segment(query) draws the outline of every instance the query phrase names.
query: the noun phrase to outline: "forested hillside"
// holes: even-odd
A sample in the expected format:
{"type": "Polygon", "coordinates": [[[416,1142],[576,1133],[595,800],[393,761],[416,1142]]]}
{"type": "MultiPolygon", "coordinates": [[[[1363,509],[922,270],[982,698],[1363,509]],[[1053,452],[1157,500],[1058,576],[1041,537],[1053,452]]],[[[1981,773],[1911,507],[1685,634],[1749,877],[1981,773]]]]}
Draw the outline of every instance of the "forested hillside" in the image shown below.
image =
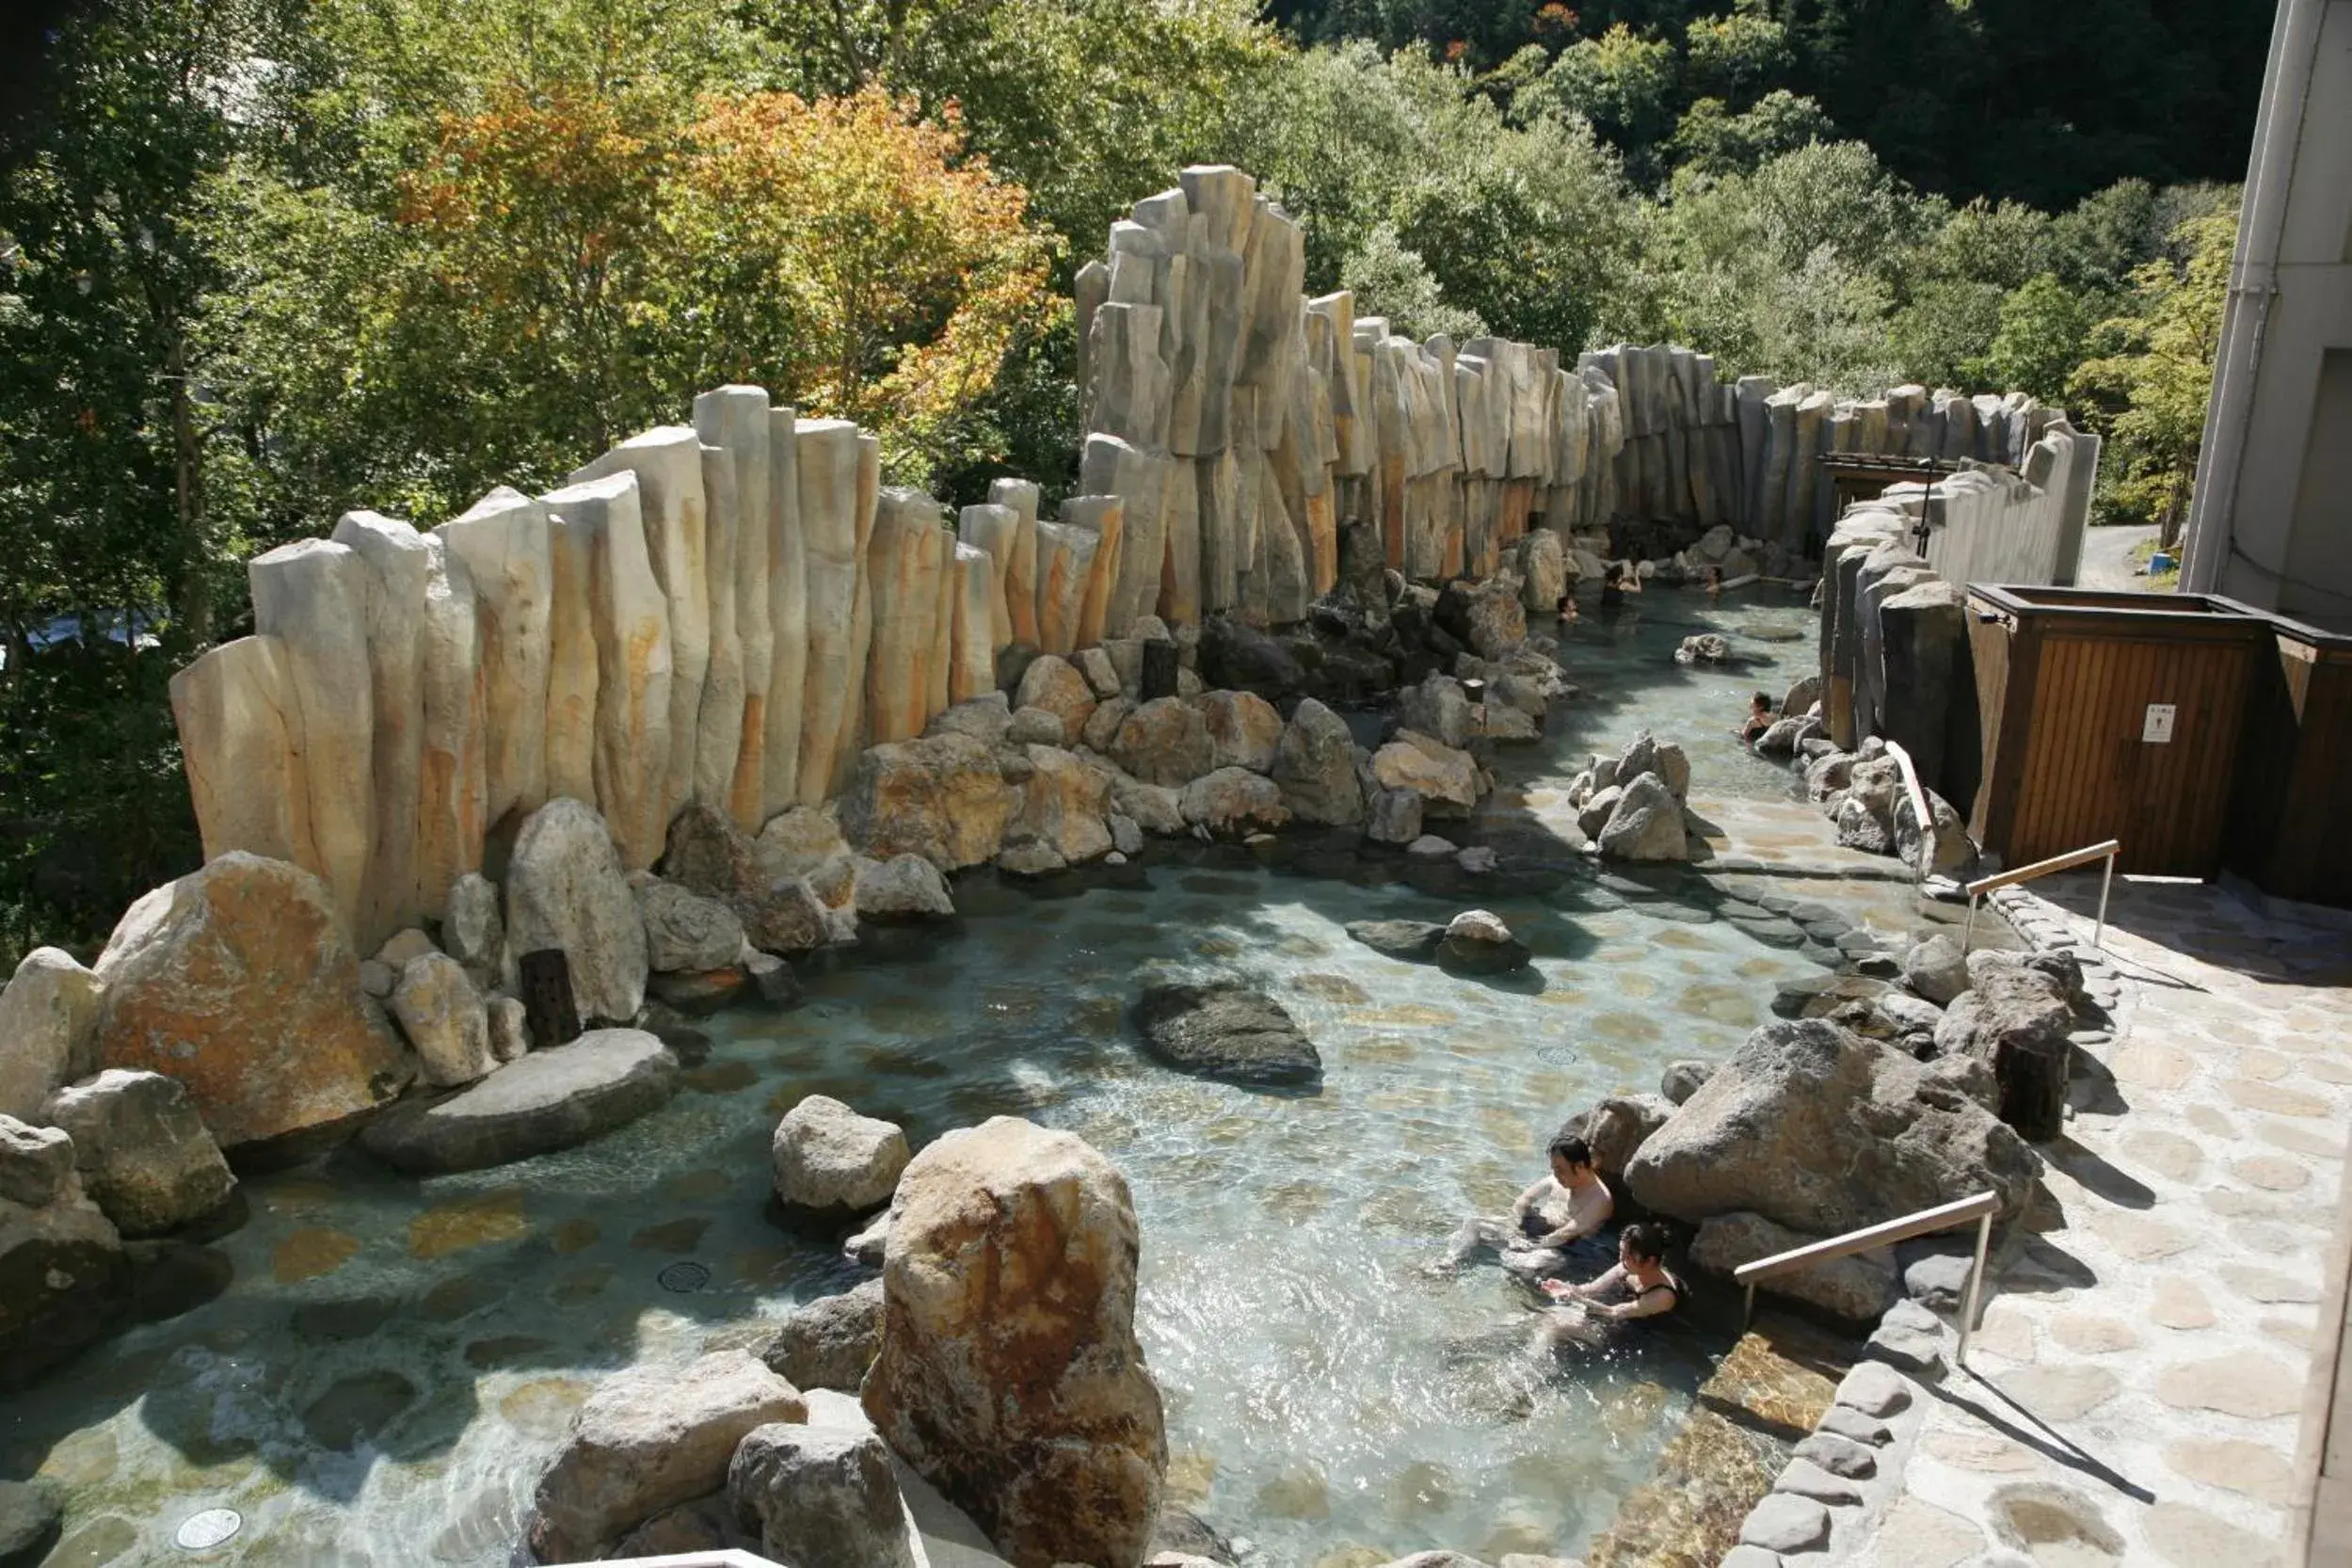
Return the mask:
{"type": "Polygon", "coordinates": [[[1077,415],[1067,282],[1116,216],[1193,161],[1235,162],[1257,174],[1305,227],[1310,288],[1348,287],[1415,332],[1491,330],[1562,348],[1668,337],[1714,352],[1720,367],[1866,391],[1907,380],[2064,399],[2109,436],[2107,511],[2153,518],[2184,504],[2269,22],[2266,8],[2212,0],[1772,0],[1752,4],[1438,0],[121,0],[67,9],[12,69],[0,222],[0,959],[41,939],[88,946],[136,893],[196,855],[163,688],[194,649],[245,630],[244,560],[360,505],[436,522],[499,480],[550,484],[617,436],[680,417],[694,390],[738,378],[883,431],[891,477],[963,502],[1007,471],[1066,487],[1077,415]]]}

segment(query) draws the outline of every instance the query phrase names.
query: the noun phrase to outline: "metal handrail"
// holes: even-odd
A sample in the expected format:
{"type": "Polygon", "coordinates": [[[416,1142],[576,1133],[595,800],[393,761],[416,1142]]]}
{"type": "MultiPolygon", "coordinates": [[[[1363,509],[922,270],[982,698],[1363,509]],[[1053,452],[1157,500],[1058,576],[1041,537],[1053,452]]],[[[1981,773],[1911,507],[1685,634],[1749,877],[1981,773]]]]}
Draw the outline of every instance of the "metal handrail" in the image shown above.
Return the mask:
{"type": "Polygon", "coordinates": [[[2120,849],[2120,840],[2111,840],[1976,880],[1966,885],[1971,908],[1963,940],[1963,955],[1970,950],[1978,900],[1986,892],[2086,864],[2092,859],[2105,858],[2093,944],[2094,952],[2104,947],[2104,929],[2117,855],[2120,849]]]}
{"type": "Polygon", "coordinates": [[[1744,1286],[1746,1318],[1752,1319],[1756,1283],[1771,1276],[1951,1228],[1974,1221],[1977,1228],[1974,1258],[1967,1282],[1956,1359],[1963,1365],[1978,1305],[1981,1278],[1989,1247],[1990,1224],[2000,1207],[1999,1195],[1990,1191],[1739,1265],[1733,1271],[1735,1280],[1744,1286]]]}

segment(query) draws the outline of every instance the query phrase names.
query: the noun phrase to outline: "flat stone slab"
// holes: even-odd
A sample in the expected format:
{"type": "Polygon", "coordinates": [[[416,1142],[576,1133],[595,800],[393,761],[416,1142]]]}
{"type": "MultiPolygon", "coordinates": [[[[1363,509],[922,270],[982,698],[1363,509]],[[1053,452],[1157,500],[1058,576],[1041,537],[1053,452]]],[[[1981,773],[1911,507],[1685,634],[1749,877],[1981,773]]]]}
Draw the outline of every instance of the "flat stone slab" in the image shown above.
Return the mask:
{"type": "Polygon", "coordinates": [[[402,1105],[373,1123],[361,1136],[362,1146],[398,1170],[419,1174],[450,1173],[498,1165],[578,1144],[658,1109],[674,1095],[680,1080],[680,1063],[653,1034],[632,1028],[588,1032],[566,1046],[528,1054],[452,1096],[402,1105]]]}
{"type": "Polygon", "coordinates": [[[1351,938],[1389,957],[1410,962],[1424,962],[1433,960],[1448,933],[1446,924],[1400,920],[1350,921],[1344,928],[1351,938]]]}

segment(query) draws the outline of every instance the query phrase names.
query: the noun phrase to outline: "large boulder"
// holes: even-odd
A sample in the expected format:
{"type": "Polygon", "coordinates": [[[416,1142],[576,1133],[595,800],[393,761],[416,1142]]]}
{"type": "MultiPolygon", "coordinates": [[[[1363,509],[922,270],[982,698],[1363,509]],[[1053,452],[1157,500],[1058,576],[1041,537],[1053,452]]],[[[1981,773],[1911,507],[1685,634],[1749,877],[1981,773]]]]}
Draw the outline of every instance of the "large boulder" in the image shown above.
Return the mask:
{"type": "Polygon", "coordinates": [[[1594,1168],[1609,1177],[1621,1176],[1645,1141],[1666,1124],[1677,1107],[1662,1096],[1638,1094],[1606,1096],[1563,1125],[1560,1132],[1584,1138],[1592,1155],[1594,1168]]]}
{"type": "Polygon", "coordinates": [[[1402,730],[1372,755],[1371,773],[1381,789],[1410,791],[1421,799],[1424,817],[1465,817],[1476,807],[1480,785],[1478,768],[1471,755],[1416,731],[1402,730]]]}
{"type": "Polygon", "coordinates": [[[1432,671],[1417,686],[1407,688],[1399,695],[1395,714],[1399,728],[1428,736],[1456,749],[1466,745],[1474,731],[1475,711],[1461,681],[1444,674],[1432,671]]]}
{"type": "Polygon", "coordinates": [[[789,1314],[760,1355],[767,1365],[797,1387],[856,1393],[880,1349],[884,1299],[882,1280],[878,1277],[863,1282],[851,1290],[805,1303],[789,1314]]]}
{"type": "MultiPolygon", "coordinates": [[[[1856,1322],[1874,1322],[1886,1307],[1895,1291],[1896,1273],[1891,1251],[1883,1248],[1774,1275],[1759,1282],[1760,1288],[1816,1306],[1835,1317],[1856,1322]]],[[[1822,1238],[1797,1232],[1753,1212],[1742,1211],[1708,1217],[1701,1224],[1688,1254],[1693,1266],[1728,1277],[1740,1266],[1805,1245],[1822,1238]]]]}
{"type": "Polygon", "coordinates": [[[20,1386],[76,1352],[116,1331],[128,1313],[132,1289],[130,1264],[116,1228],[82,1191],[72,1138],[55,1128],[35,1128],[0,1113],[0,1390],[20,1386]]]}
{"type": "Polygon", "coordinates": [[[1215,769],[1215,746],[1199,708],[1180,698],[1171,696],[1153,699],[1135,708],[1121,724],[1111,744],[1110,757],[1124,772],[1145,783],[1177,789],[1215,769]]]}
{"type": "Polygon", "coordinates": [[[645,928],[606,824],[592,808],[575,799],[560,798],[543,805],[524,822],[514,845],[505,884],[507,941],[516,957],[552,948],[566,952],[577,1012],[584,1022],[631,1023],[643,1004],[648,968],[645,928]]]}
{"type": "Polygon", "coordinates": [[[206,1127],[224,1148],[331,1128],[394,1098],[415,1077],[415,1062],[360,988],[359,961],[324,882],[293,865],[235,851],[139,899],[118,924],[95,969],[103,991],[97,1052],[99,1065],[164,1073],[186,1086],[206,1127]]]}
{"type": "Polygon", "coordinates": [[[899,920],[944,919],[956,913],[947,881],[935,864],[918,855],[905,852],[885,861],[858,856],[856,862],[856,911],[861,919],[899,920]]]}
{"type": "Polygon", "coordinates": [[[2073,1008],[2063,983],[2027,955],[2003,950],[1978,950],[1968,954],[1964,965],[1970,987],[1955,997],[1935,1027],[1936,1047],[1941,1053],[1971,1056],[1997,1067],[2004,1051],[2050,1049],[2064,1042],[2073,1025],[2073,1008]]]}
{"type": "Polygon", "coordinates": [[[1551,616],[1568,590],[1566,552],[1560,535],[1547,526],[1534,528],[1520,540],[1515,554],[1515,564],[1522,580],[1521,603],[1528,613],[1551,616]]]}
{"type": "Polygon", "coordinates": [[[1278,786],[1267,776],[1241,767],[1222,767],[1188,784],[1182,792],[1179,808],[1186,823],[1221,837],[1236,837],[1286,825],[1291,818],[1278,786]]]}
{"type": "Polygon", "coordinates": [[[1440,593],[1433,614],[1437,624],[1485,660],[1502,659],[1527,640],[1527,612],[1520,596],[1522,586],[1515,573],[1503,572],[1478,583],[1459,579],[1448,584],[1440,593]]]}
{"type": "Polygon", "coordinates": [[[760,866],[770,886],[798,880],[806,883],[823,909],[827,938],[836,943],[855,940],[857,916],[855,893],[856,856],[841,832],[836,809],[797,806],[769,820],[761,828],[754,845],[760,866]]]}
{"type": "Polygon", "coordinates": [[[476,1081],[498,1064],[489,1041],[488,1013],[482,997],[461,964],[440,952],[428,952],[407,961],[390,999],[390,1008],[419,1058],[422,1080],[430,1087],[452,1087],[476,1081]]]}
{"type": "Polygon", "coordinates": [[[632,1368],[605,1380],[584,1403],[556,1456],[537,1484],[527,1531],[528,1546],[541,1562],[593,1560],[639,1523],[663,1511],[721,1489],[738,1445],[754,1430],[771,1422],[806,1420],[808,1405],[796,1389],[745,1351],[714,1352],[683,1368],[648,1365],[632,1368]]]}
{"type": "MultiPolygon", "coordinates": [[[[955,871],[992,859],[1020,806],[1020,791],[1005,779],[994,747],[971,736],[952,733],[869,748],[860,757],[840,803],[840,823],[851,843],[877,859],[906,852],[921,855],[943,871],[955,871]]],[[[1084,678],[1069,673],[1082,688],[1084,678]]]]}
{"type": "Polygon", "coordinates": [[[462,965],[478,986],[488,989],[501,984],[507,974],[508,954],[497,887],[478,872],[469,872],[453,881],[442,916],[441,934],[446,952],[462,965]]]}
{"type": "Polygon", "coordinates": [[[806,1096],[782,1117],[773,1135],[771,1152],[775,1194],[787,1210],[823,1218],[847,1220],[888,1205],[910,1157],[904,1130],[893,1123],[861,1115],[841,1101],[820,1094],[806,1096]]]}
{"type": "Polygon", "coordinates": [[[1970,986],[1968,962],[1959,943],[1946,935],[1936,934],[1911,947],[1902,962],[1904,982],[1914,994],[1940,1007],[1947,1006],[1970,986]]]}
{"type": "Polygon", "coordinates": [[[1201,626],[1198,648],[1199,674],[1211,687],[1250,692],[1277,702],[1299,692],[1306,678],[1296,657],[1278,639],[1221,615],[1208,617],[1201,626]]]}
{"type": "Polygon", "coordinates": [[[1895,852],[1915,869],[1925,861],[1928,872],[1951,876],[1965,871],[1976,859],[1976,849],[1956,808],[1932,792],[1924,792],[1932,823],[1932,843],[1924,842],[1907,790],[1897,797],[1893,808],[1892,825],[1895,852]]]}
{"type": "Polygon", "coordinates": [[[1344,720],[1327,706],[1312,697],[1302,699],[1280,735],[1271,770],[1285,805],[1298,821],[1320,825],[1352,825],[1365,820],[1367,801],[1355,767],[1353,738],[1344,720]]]}
{"type": "Polygon", "coordinates": [[[472,1086],[444,1098],[406,1103],[370,1124],[361,1138],[362,1146],[396,1168],[420,1175],[486,1168],[577,1144],[657,1109],[672,1096],[679,1082],[679,1061],[654,1034],[632,1028],[590,1031],[566,1045],[521,1055],[472,1086]]]}
{"type": "Polygon", "coordinates": [[[916,1558],[904,1523],[904,1509],[888,1448],[874,1432],[840,1427],[773,1422],[748,1432],[732,1455],[727,1488],[740,1522],[759,1528],[760,1554],[775,1562],[825,1568],[914,1568],[916,1558]]]}
{"type": "Polygon", "coordinates": [[[1283,721],[1271,703],[1253,692],[1219,690],[1207,693],[1198,702],[1211,744],[1215,767],[1240,767],[1262,774],[1272,770],[1284,728],[1283,721]]]}
{"type": "Polygon", "coordinates": [[[1106,821],[1111,809],[1111,777],[1107,771],[1061,747],[1039,744],[1025,748],[1032,772],[1023,789],[1022,808],[1006,833],[1008,840],[1035,840],[1050,844],[1065,864],[1080,864],[1101,857],[1114,846],[1106,821]]]}
{"type": "Polygon", "coordinates": [[[43,946],[27,953],[0,995],[0,1114],[30,1121],[52,1092],[95,1070],[101,996],[97,978],[62,950],[43,946]]]}
{"type": "Polygon", "coordinates": [[[1160,1510],[1167,1455],[1162,1403],[1133,1331],[1139,1235],[1128,1185],[1108,1160],[1074,1135],[1000,1116],[930,1144],[904,1172],[886,1263],[883,1349],[862,1388],[862,1405],[889,1447],[983,1528],[1003,1556],[1019,1564],[1087,1563],[1098,1568],[1138,1568],[1160,1510]]]}
{"type": "Polygon", "coordinates": [[[162,1235],[217,1210],[234,1189],[235,1179],[185,1088],[176,1080],[152,1072],[109,1069],[51,1096],[41,1119],[72,1137],[74,1161],[87,1192],[125,1237],[162,1235]]]}
{"type": "Polygon", "coordinates": [[[1365,835],[1370,842],[1393,845],[1408,845],[1422,837],[1423,816],[1423,798],[1416,791],[1405,788],[1380,788],[1369,793],[1368,804],[1365,835]]]}
{"type": "Polygon", "coordinates": [[[1243,1084],[1283,1086],[1312,1084],[1320,1080],[1320,1055],[1285,1009],[1261,990],[1234,982],[1200,983],[1168,980],[1146,983],[1134,1008],[1137,1026],[1153,1054],[1181,1070],[1243,1084]]]}
{"type": "Polygon", "coordinates": [[[1049,712],[1062,721],[1063,736],[1050,744],[1061,744],[1080,735],[1098,700],[1085,676],[1064,658],[1048,652],[1031,662],[1022,675],[1014,707],[1016,715],[1020,710],[1034,708],[1049,712]]]}
{"type": "Polygon", "coordinates": [[[1180,789],[1151,784],[1134,778],[1122,772],[1112,775],[1112,812],[1135,824],[1143,832],[1164,837],[1183,836],[1189,829],[1182,814],[1180,789]]]}
{"type": "Polygon", "coordinates": [[[1978,1104],[1931,1076],[1913,1059],[1822,1019],[1771,1022],[1756,1030],[1707,1082],[1644,1143],[1625,1172],[1632,1193],[1644,1207],[1693,1224],[1712,1215],[1750,1210],[1806,1234],[1828,1236],[1895,1218],[1990,1189],[2000,1195],[2004,1216],[2023,1212],[2040,1171],[2040,1160],[2028,1146],[1978,1104]]]}
{"type": "Polygon", "coordinates": [[[1604,858],[1634,862],[1664,862],[1687,860],[1689,856],[1689,842],[1682,808],[1659,775],[1644,772],[1624,784],[1595,840],[1604,858]]]}
{"type": "Polygon", "coordinates": [[[649,967],[655,973],[695,973],[726,968],[739,960],[746,936],[742,920],[723,900],[696,892],[680,885],[641,873],[632,879],[646,931],[649,967]]]}

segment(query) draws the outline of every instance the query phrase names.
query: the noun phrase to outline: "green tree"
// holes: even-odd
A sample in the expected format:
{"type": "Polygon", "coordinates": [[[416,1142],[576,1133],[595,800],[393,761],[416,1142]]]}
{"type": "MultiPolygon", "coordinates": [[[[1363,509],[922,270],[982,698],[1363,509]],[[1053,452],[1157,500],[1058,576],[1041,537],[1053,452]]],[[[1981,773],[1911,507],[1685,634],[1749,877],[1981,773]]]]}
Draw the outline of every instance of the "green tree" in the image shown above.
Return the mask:
{"type": "Polygon", "coordinates": [[[1685,112],[1666,151],[1677,168],[1703,174],[1749,173],[1768,160],[1814,143],[1831,139],[1833,129],[1816,103],[1777,88],[1763,97],[1745,112],[1734,114],[1720,98],[1700,98],[1685,112]]]}
{"type": "Polygon", "coordinates": [[[1393,330],[1420,340],[1443,332],[1459,343],[1487,334],[1486,323],[1474,312],[1449,303],[1421,256],[1404,244],[1393,224],[1380,223],[1348,257],[1342,270],[1341,285],[1354,293],[1358,316],[1378,314],[1389,320],[1393,330]]]}
{"type": "Polygon", "coordinates": [[[2073,372],[2069,393],[2107,442],[2102,464],[2112,514],[2158,522],[2164,547],[2173,548],[2187,510],[2218,344],[2238,216],[2233,203],[2190,219],[2171,232],[2182,259],[2162,258],[2144,264],[2132,273],[2133,303],[2129,312],[2099,323],[2090,333],[2092,354],[2073,372]]]}
{"type": "Polygon", "coordinates": [[[1998,327],[1984,360],[1982,380],[2000,388],[2024,391],[2049,403],[2062,402],[2074,371],[2082,359],[2093,320],[2081,296],[2051,273],[2040,273],[2011,293],[2000,303],[1998,327]]]}
{"type": "Polygon", "coordinates": [[[1696,17],[1686,25],[1685,36],[1688,72],[1696,88],[1736,103],[1748,102],[1758,89],[1785,72],[1794,61],[1784,27],[1754,9],[1740,9],[1723,17],[1696,17]]]}
{"type": "Polygon", "coordinates": [[[1678,60],[1672,43],[1618,24],[1597,37],[1583,39],[1560,53],[1543,80],[1521,97],[1533,96],[1535,106],[1582,117],[1609,135],[1620,147],[1646,147],[1661,138],[1672,125],[1671,101],[1677,85],[1678,60]]]}

